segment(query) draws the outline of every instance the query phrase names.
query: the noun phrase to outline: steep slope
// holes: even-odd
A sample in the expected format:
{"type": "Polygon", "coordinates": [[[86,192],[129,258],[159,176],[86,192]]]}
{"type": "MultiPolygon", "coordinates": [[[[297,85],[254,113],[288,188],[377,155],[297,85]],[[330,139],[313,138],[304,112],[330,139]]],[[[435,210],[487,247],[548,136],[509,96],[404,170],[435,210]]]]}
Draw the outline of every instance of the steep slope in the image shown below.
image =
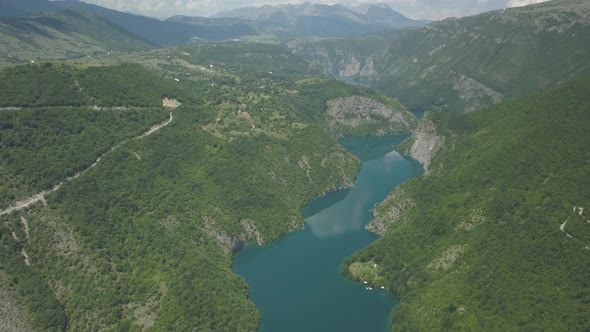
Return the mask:
{"type": "Polygon", "coordinates": [[[590,80],[562,83],[556,90],[502,104],[468,115],[430,114],[436,135],[444,137],[444,145],[432,161],[430,174],[413,180],[401,186],[375,209],[376,220],[368,227],[384,235],[369,247],[354,255],[344,266],[346,273],[353,278],[371,278],[354,272],[363,269],[348,269],[351,263],[354,267],[377,263],[381,279],[367,279],[377,286],[382,285],[400,296],[402,303],[393,310],[392,330],[530,330],[585,330],[589,323],[590,237],[590,218],[586,209],[590,201],[588,151],[590,116],[590,80]]]}
{"type": "Polygon", "coordinates": [[[51,11],[56,10],[57,7],[53,3],[46,0],[0,0],[0,17],[26,16],[35,13],[46,11],[51,11]]]}
{"type": "Polygon", "coordinates": [[[138,37],[134,36],[117,26],[89,12],[78,9],[66,9],[43,13],[38,15],[25,17],[8,17],[0,18],[0,62],[19,62],[37,60],[75,58],[84,56],[117,51],[138,51],[156,47],[138,37]]]}
{"type": "Polygon", "coordinates": [[[387,25],[391,27],[399,28],[416,27],[422,25],[420,22],[426,23],[428,21],[421,20],[419,21],[411,19],[394,10],[387,3],[378,3],[374,4],[365,4],[352,7],[350,9],[354,12],[361,14],[372,22],[387,25]]]}
{"type": "Polygon", "coordinates": [[[117,11],[80,1],[72,0],[55,1],[43,0],[0,0],[0,17],[17,17],[50,12],[66,9],[76,9],[90,12],[115,25],[140,39],[159,45],[174,45],[187,43],[196,39],[213,40],[220,40],[238,38],[244,35],[254,34],[252,27],[239,20],[229,21],[203,18],[199,18],[198,22],[194,21],[189,24],[183,24],[186,22],[163,21],[156,19],[117,11]]]}
{"type": "Polygon", "coordinates": [[[185,101],[187,93],[171,82],[164,81],[158,76],[137,65],[124,65],[112,67],[79,68],[47,63],[39,65],[29,65],[4,69],[0,73],[0,144],[2,148],[2,159],[0,163],[0,208],[4,209],[14,202],[36,193],[53,188],[65,179],[84,169],[119,142],[139,134],[154,123],[160,123],[167,118],[168,112],[162,111],[162,97],[178,98],[185,101]]]}
{"type": "MultiPolygon", "coordinates": [[[[350,81],[375,87],[389,95],[397,97],[410,109],[435,110],[448,110],[468,112],[496,103],[504,99],[528,94],[552,87],[562,81],[582,76],[590,72],[589,56],[590,2],[577,0],[556,0],[536,5],[495,11],[461,19],[450,19],[434,23],[422,29],[396,33],[378,50],[369,55],[344,46],[337,51],[325,52],[325,42],[295,43],[291,45],[296,53],[323,64],[340,64],[334,68],[327,67],[326,71],[350,81]]],[[[368,40],[369,46],[374,41],[368,40]]]]}
{"type": "MultiPolygon", "coordinates": [[[[38,329],[71,330],[207,330],[254,331],[259,325],[259,315],[248,297],[247,285],[231,271],[231,253],[247,243],[266,243],[303,226],[300,208],[317,195],[351,186],[360,162],[338,145],[334,135],[328,133],[326,108],[329,101],[356,96],[382,103],[398,104],[369,90],[309,75],[308,63],[275,46],[229,43],[220,45],[192,46],[177,50],[157,50],[132,59],[163,71],[166,79],[133,65],[81,68],[46,64],[21,66],[4,70],[3,105],[26,105],[5,107],[0,112],[2,159],[0,186],[4,204],[0,211],[0,277],[6,275],[7,284],[0,284],[3,294],[10,294],[12,312],[19,312],[38,329]],[[59,183],[48,190],[30,193],[26,204],[13,204],[20,199],[10,195],[15,187],[43,188],[59,183]],[[176,104],[162,97],[178,97],[184,103],[175,109],[152,107],[153,97],[168,105],[176,104]],[[10,88],[26,87],[30,86],[10,104],[10,88]],[[55,94],[55,86],[63,86],[67,99],[55,94]],[[181,90],[177,95],[165,90],[171,85],[181,90]],[[70,100],[72,107],[45,106],[66,103],[70,100]],[[133,89],[143,98],[138,101],[133,89]]],[[[400,106],[389,114],[393,119],[404,118],[410,114],[400,106]]],[[[92,63],[109,62],[112,57],[97,58],[92,63]]]]}
{"type": "Polygon", "coordinates": [[[380,74],[377,70],[377,65],[374,60],[375,54],[380,54],[385,48],[392,36],[388,33],[372,34],[354,37],[328,38],[321,39],[313,38],[299,38],[287,41],[286,45],[294,54],[302,57],[318,65],[323,73],[337,78],[344,81],[361,85],[370,86],[380,79],[380,74]]]}
{"type": "MultiPolygon", "coordinates": [[[[13,315],[20,312],[19,316],[2,319],[4,330],[22,329],[29,330],[65,330],[69,322],[58,284],[59,277],[49,279],[37,269],[37,262],[23,246],[35,243],[47,248],[44,244],[35,241],[36,224],[29,224],[29,212],[37,205],[48,204],[44,197],[66,183],[74,181],[99,163],[100,159],[116,148],[118,144],[140,134],[152,125],[161,121],[167,115],[158,104],[148,105],[151,98],[147,97],[142,104],[132,97],[128,101],[115,100],[125,106],[110,107],[112,101],[96,76],[111,86],[122,90],[126,89],[125,84],[119,80],[109,82],[108,69],[97,75],[101,68],[85,70],[46,63],[41,65],[29,65],[13,68],[6,68],[1,72],[0,105],[0,144],[2,151],[0,166],[0,235],[1,242],[0,259],[1,294],[7,297],[2,309],[13,315]],[[133,105],[152,106],[148,107],[128,107],[133,105]],[[18,217],[10,213],[21,213],[27,211],[18,217]],[[99,108],[95,103],[105,105],[99,108]]],[[[136,78],[158,78],[145,73],[140,66],[122,66],[115,69],[132,84],[141,84],[136,78]]],[[[143,93],[165,93],[165,89],[160,90],[152,85],[143,93]]]]}

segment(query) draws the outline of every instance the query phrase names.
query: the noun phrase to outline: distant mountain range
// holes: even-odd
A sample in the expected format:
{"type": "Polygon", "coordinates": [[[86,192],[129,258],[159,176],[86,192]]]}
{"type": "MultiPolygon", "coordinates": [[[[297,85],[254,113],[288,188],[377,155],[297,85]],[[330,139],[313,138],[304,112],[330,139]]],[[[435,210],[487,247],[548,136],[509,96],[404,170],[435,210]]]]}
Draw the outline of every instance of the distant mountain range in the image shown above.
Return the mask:
{"type": "Polygon", "coordinates": [[[105,54],[111,51],[141,51],[157,47],[157,45],[131,33],[107,20],[91,12],[82,9],[70,8],[21,17],[0,17],[0,62],[17,62],[41,60],[76,58],[98,54],[105,54]]]}
{"type": "Polygon", "coordinates": [[[269,23],[282,28],[293,35],[302,36],[340,36],[355,35],[424,26],[427,22],[410,19],[397,12],[386,4],[372,4],[349,8],[339,5],[329,5],[305,3],[298,5],[279,5],[275,6],[267,5],[259,7],[245,7],[219,13],[212,17],[238,18],[258,22],[269,23]]]}
{"type": "Polygon", "coordinates": [[[182,44],[189,42],[195,39],[218,40],[237,38],[245,34],[255,34],[255,31],[248,26],[239,22],[224,22],[217,24],[211,20],[205,19],[199,24],[188,25],[171,21],[163,21],[156,19],[117,11],[75,0],[68,0],[51,2],[46,0],[26,0],[22,2],[18,0],[0,0],[0,16],[22,16],[42,12],[55,11],[67,8],[83,9],[111,22],[140,38],[155,44],[166,46],[182,44]]]}
{"type": "Polygon", "coordinates": [[[74,8],[86,10],[122,28],[142,40],[155,44],[166,46],[182,44],[196,40],[215,41],[234,39],[262,34],[283,37],[312,36],[337,36],[356,35],[412,27],[423,26],[426,22],[412,20],[398,13],[386,5],[372,5],[349,9],[339,5],[332,6],[312,4],[277,6],[266,6],[254,8],[243,8],[228,12],[218,14],[211,18],[177,16],[162,20],[117,11],[75,0],[52,1],[44,0],[0,0],[0,16],[9,17],[24,16],[60,10],[66,8],[74,8]]]}

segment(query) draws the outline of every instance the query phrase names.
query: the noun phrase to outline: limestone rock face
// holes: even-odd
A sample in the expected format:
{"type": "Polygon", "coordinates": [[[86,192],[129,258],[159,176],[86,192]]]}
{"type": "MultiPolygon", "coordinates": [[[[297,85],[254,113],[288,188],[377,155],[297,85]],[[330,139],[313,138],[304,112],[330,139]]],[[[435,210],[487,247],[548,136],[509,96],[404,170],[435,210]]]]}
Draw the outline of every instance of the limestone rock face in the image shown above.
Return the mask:
{"type": "Polygon", "coordinates": [[[172,109],[179,107],[181,104],[178,100],[174,99],[170,99],[166,97],[162,99],[162,105],[165,107],[170,108],[174,108],[172,109]]]}
{"type": "Polygon", "coordinates": [[[351,96],[333,99],[327,102],[328,125],[333,132],[339,134],[357,134],[360,129],[367,132],[363,134],[381,135],[405,133],[410,131],[415,125],[415,118],[402,106],[395,107],[381,102],[374,99],[362,96],[351,96]]]}
{"type": "Polygon", "coordinates": [[[426,118],[419,122],[418,126],[414,132],[413,137],[413,143],[409,152],[410,156],[422,164],[426,175],[430,172],[429,167],[433,158],[443,145],[444,141],[444,137],[437,135],[434,123],[426,118]]]}
{"type": "Polygon", "coordinates": [[[376,205],[374,212],[375,219],[368,224],[365,228],[370,231],[380,235],[384,235],[391,225],[402,219],[407,212],[417,205],[413,199],[405,197],[403,189],[400,186],[393,190],[384,201],[376,205]]]}

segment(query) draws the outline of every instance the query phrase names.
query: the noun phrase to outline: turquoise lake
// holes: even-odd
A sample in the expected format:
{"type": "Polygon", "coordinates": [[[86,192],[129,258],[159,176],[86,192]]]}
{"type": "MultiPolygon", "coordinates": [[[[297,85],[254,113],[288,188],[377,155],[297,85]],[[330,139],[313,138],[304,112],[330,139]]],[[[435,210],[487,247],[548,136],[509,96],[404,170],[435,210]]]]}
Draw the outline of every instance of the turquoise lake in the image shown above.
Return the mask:
{"type": "Polygon", "coordinates": [[[367,290],[364,284],[349,280],[340,274],[343,259],[373,242],[378,236],[365,230],[364,226],[373,218],[371,211],[375,204],[383,200],[392,189],[404,181],[421,174],[422,168],[420,164],[393,151],[393,147],[408,136],[387,137],[345,137],[340,140],[341,144],[361,159],[363,163],[353,188],[317,198],[304,207],[305,229],[294,232],[268,245],[262,246],[247,246],[234,256],[233,270],[245,279],[250,289],[250,299],[261,312],[262,320],[260,331],[388,331],[391,310],[399,302],[391,294],[379,289],[367,290]]]}

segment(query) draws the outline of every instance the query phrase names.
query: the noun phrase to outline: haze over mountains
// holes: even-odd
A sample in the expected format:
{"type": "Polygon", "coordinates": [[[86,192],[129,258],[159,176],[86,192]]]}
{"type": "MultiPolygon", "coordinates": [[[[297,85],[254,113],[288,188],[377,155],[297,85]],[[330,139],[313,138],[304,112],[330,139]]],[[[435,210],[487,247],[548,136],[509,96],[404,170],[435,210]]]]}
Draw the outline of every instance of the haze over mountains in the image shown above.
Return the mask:
{"type": "Polygon", "coordinates": [[[210,40],[215,41],[241,38],[245,36],[267,35],[271,34],[283,37],[312,36],[334,36],[353,35],[391,30],[424,25],[424,21],[417,21],[407,18],[385,5],[376,5],[379,9],[368,6],[365,14],[337,5],[332,6],[311,4],[278,6],[266,6],[254,8],[241,8],[230,12],[218,14],[211,18],[175,16],[164,21],[117,11],[75,0],[68,0],[51,2],[46,0],[27,0],[21,4],[15,0],[1,0],[0,5],[0,16],[23,16],[45,11],[51,11],[67,8],[78,8],[87,10],[123,28],[133,34],[147,41],[161,45],[175,45],[197,40],[210,40]],[[375,11],[381,12],[376,16],[375,11]]]}
{"type": "Polygon", "coordinates": [[[410,19],[397,12],[386,4],[366,5],[349,9],[340,5],[327,5],[306,3],[299,5],[287,5],[252,7],[246,7],[216,14],[212,17],[226,17],[246,19],[258,22],[266,22],[277,26],[298,36],[336,36],[355,35],[374,32],[380,32],[403,28],[423,26],[424,22],[410,19]]]}

